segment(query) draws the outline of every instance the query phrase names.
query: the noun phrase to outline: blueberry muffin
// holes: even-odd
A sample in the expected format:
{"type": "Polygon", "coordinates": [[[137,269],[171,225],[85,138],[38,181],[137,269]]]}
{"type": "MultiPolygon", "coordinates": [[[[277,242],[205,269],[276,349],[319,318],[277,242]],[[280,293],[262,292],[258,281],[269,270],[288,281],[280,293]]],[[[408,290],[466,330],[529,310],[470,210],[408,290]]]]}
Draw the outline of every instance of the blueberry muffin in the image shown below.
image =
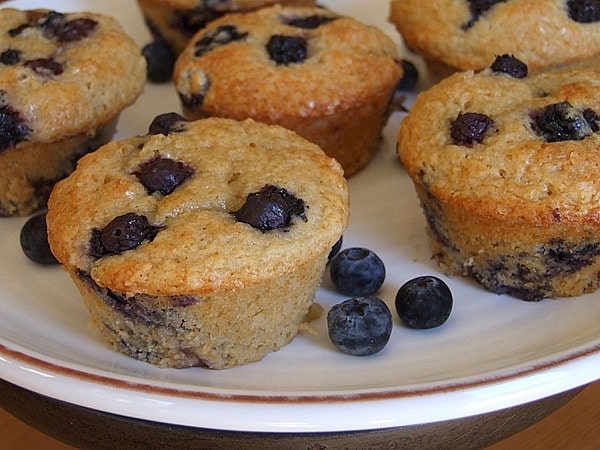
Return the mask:
{"type": "Polygon", "coordinates": [[[193,35],[211,21],[230,12],[246,12],[278,4],[282,4],[290,6],[313,6],[316,0],[218,0],[214,1],[204,0],[137,0],[138,6],[144,18],[153,39],[151,43],[144,48],[149,60],[149,67],[156,65],[164,68],[164,74],[153,81],[167,81],[170,77],[172,69],[172,61],[183,50],[193,35]]]}
{"type": "Polygon", "coordinates": [[[453,0],[430,0],[425,2],[418,0],[391,0],[390,20],[396,27],[409,47],[422,55],[427,62],[434,81],[457,70],[478,70],[489,66],[497,55],[509,53],[526,63],[532,73],[560,66],[574,64],[596,64],[600,51],[600,7],[596,1],[582,0],[453,0]]]}
{"type": "Polygon", "coordinates": [[[302,325],[320,283],[329,252],[346,228],[348,220],[348,191],[340,165],[314,145],[286,129],[250,121],[241,122],[216,118],[187,122],[177,114],[160,115],[151,125],[149,134],[108,144],[81,159],[77,169],[66,179],[58,183],[50,197],[47,217],[49,241],[52,249],[81,292],[94,324],[118,351],[162,367],[182,368],[196,365],[220,370],[256,361],[290,342],[302,325]]]}
{"type": "Polygon", "coordinates": [[[551,297],[575,296],[595,290],[600,282],[600,112],[600,78],[598,72],[581,70],[552,71],[528,76],[526,66],[509,55],[501,55],[492,67],[481,72],[465,71],[450,76],[420,95],[401,124],[398,139],[399,156],[414,184],[426,219],[434,254],[443,268],[450,272],[471,276],[489,290],[531,301],[551,297]]]}
{"type": "Polygon", "coordinates": [[[121,111],[136,100],[142,91],[145,80],[145,62],[138,47],[123,31],[117,21],[107,16],[88,13],[61,13],[45,10],[24,11],[9,8],[0,10],[0,216],[26,215],[44,207],[52,185],[72,171],[79,157],[112,139],[116,122],[121,111]]]}
{"type": "Polygon", "coordinates": [[[175,67],[174,80],[186,117],[195,119],[212,116],[241,120],[249,118],[265,123],[282,125],[321,147],[325,153],[339,161],[348,178],[366,165],[378,148],[381,131],[390,113],[390,102],[396,85],[403,75],[393,41],[380,30],[322,8],[288,8],[276,6],[246,14],[230,14],[212,22],[192,39],[180,56],[175,67]]]}

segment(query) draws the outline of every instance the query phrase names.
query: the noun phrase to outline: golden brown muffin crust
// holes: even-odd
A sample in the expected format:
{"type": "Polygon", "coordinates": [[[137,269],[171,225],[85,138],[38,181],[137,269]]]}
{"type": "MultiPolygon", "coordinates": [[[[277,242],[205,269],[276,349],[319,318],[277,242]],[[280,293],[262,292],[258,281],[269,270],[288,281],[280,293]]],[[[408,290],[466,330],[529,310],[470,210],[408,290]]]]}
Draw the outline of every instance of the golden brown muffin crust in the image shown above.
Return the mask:
{"type": "Polygon", "coordinates": [[[276,6],[248,14],[230,14],[213,22],[194,37],[176,64],[174,78],[178,92],[184,97],[206,91],[202,105],[205,115],[223,116],[225,111],[227,116],[239,120],[249,117],[269,123],[281,123],[292,117],[317,117],[345,110],[362,103],[395,83],[402,74],[396,59],[397,52],[393,41],[378,29],[321,8],[283,8],[276,6]],[[265,47],[270,38],[275,34],[304,37],[309,43],[309,55],[302,63],[285,65],[278,64],[269,57],[265,47]],[[249,33],[244,39],[218,47],[199,57],[195,56],[195,42],[222,25],[234,25],[239,33],[249,33]],[[318,15],[335,18],[332,22],[311,30],[291,26],[284,23],[282,17],[304,17],[318,15]]]}
{"type": "Polygon", "coordinates": [[[28,11],[6,8],[0,11],[0,51],[11,49],[20,51],[20,63],[12,65],[0,64],[0,104],[7,104],[23,117],[30,131],[28,140],[42,142],[52,142],[82,133],[92,132],[97,126],[113,119],[139,96],[145,82],[146,65],[138,47],[124,32],[117,20],[104,15],[88,13],[65,13],[65,21],[82,18],[95,20],[98,24],[90,36],[73,42],[59,42],[55,39],[46,38],[42,27],[31,26],[12,37],[10,31],[26,24],[35,25],[34,17],[42,17],[50,11],[44,10],[28,11]],[[63,73],[55,76],[41,76],[24,66],[23,62],[40,58],[51,59],[62,65],[63,73]]]}
{"type": "Polygon", "coordinates": [[[516,79],[506,75],[486,71],[482,73],[465,72],[453,75],[419,96],[409,114],[402,122],[399,137],[399,155],[409,174],[440,199],[468,210],[476,210],[484,216],[536,222],[540,224],[556,222],[559,215],[562,222],[597,222],[600,218],[600,156],[597,151],[600,146],[600,134],[596,132],[582,140],[547,142],[532,130],[532,114],[550,104],[567,101],[580,110],[590,109],[600,112],[600,80],[598,71],[573,71],[553,72],[523,79],[516,79]],[[450,126],[459,113],[481,112],[494,120],[493,131],[487,135],[482,143],[469,147],[452,143],[449,133],[450,126]]]}
{"type": "Polygon", "coordinates": [[[470,26],[464,27],[472,18],[468,2],[464,0],[392,0],[390,6],[390,21],[395,25],[409,47],[428,58],[442,63],[458,70],[481,69],[489,66],[497,55],[512,54],[527,64],[533,73],[551,67],[568,64],[600,55],[600,22],[578,23],[569,17],[565,0],[512,0],[496,3],[470,26]]]}
{"type": "Polygon", "coordinates": [[[240,288],[258,283],[264,279],[289,273],[300,264],[331,248],[347,225],[347,188],[338,163],[324,155],[320,149],[287,130],[247,121],[240,123],[222,118],[186,123],[186,132],[152,135],[111,143],[82,159],[76,172],[57,185],[50,198],[48,216],[49,238],[53,251],[62,264],[91,274],[96,283],[126,294],[143,293],[160,296],[183,294],[198,295],[215,291],[240,288]],[[266,185],[281,186],[305,202],[307,221],[296,218],[287,229],[263,232],[245,223],[237,222],[231,213],[239,209],[250,193],[258,191],[266,185]],[[162,228],[155,239],[127,252],[94,260],[90,255],[91,230],[102,228],[115,217],[128,212],[134,212],[147,216],[151,224],[162,228]],[[183,162],[194,168],[194,175],[168,196],[150,195],[134,174],[140,165],[158,155],[183,162]]]}

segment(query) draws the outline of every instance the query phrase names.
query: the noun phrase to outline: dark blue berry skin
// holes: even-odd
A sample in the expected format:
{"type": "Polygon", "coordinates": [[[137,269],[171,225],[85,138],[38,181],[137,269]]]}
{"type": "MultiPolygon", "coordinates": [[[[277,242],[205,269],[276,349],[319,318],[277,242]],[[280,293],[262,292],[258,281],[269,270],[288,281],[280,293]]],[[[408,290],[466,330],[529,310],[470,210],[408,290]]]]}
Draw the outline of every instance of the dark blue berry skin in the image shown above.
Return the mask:
{"type": "MultiPolygon", "coordinates": [[[[25,124],[19,113],[7,106],[0,106],[0,152],[9,148],[27,139],[30,133],[30,129],[25,124]]],[[[4,91],[0,90],[0,101],[2,101],[2,94],[4,91]]]]}
{"type": "Polygon", "coordinates": [[[399,290],[395,298],[395,304],[396,310],[401,320],[410,328],[423,329],[428,329],[437,327],[446,322],[451,313],[453,305],[453,296],[447,284],[442,280],[433,276],[421,276],[406,282],[399,290]]]}
{"type": "Polygon", "coordinates": [[[377,353],[385,347],[390,338],[393,325],[392,315],[387,305],[380,299],[376,297],[355,297],[333,306],[329,311],[327,317],[328,335],[335,347],[344,352],[356,356],[367,356],[377,353]]]}
{"type": "Polygon", "coordinates": [[[158,115],[154,118],[149,127],[148,133],[153,135],[160,134],[167,135],[172,133],[185,131],[185,122],[188,120],[176,112],[171,112],[158,115]]]}
{"type": "Polygon", "coordinates": [[[167,158],[158,157],[144,163],[140,166],[139,170],[135,174],[143,185],[151,194],[157,192],[163,195],[167,195],[173,192],[176,188],[187,180],[194,172],[192,168],[183,163],[167,158]]]}
{"type": "Polygon", "coordinates": [[[20,232],[20,245],[25,255],[34,262],[43,265],[51,265],[58,264],[58,262],[52,253],[49,245],[46,224],[46,213],[42,213],[33,216],[26,221],[20,232]]]}
{"type": "Polygon", "coordinates": [[[339,252],[340,251],[343,244],[343,236],[341,236],[337,242],[333,245],[328,255],[328,261],[331,261],[339,252]]]}
{"type": "Polygon", "coordinates": [[[263,232],[276,229],[284,228],[289,226],[293,217],[297,216],[306,221],[305,209],[305,205],[303,200],[296,197],[283,188],[267,185],[262,190],[248,195],[246,201],[239,210],[232,213],[235,217],[237,221],[246,223],[263,232]]]}
{"type": "Polygon", "coordinates": [[[293,63],[301,63],[308,57],[308,44],[304,38],[295,36],[277,35],[273,35],[268,42],[266,47],[270,57],[274,61],[279,65],[287,65],[293,63]]]}
{"type": "Polygon", "coordinates": [[[522,78],[526,77],[528,73],[528,69],[527,65],[512,55],[507,54],[503,54],[496,57],[494,61],[490,67],[493,72],[500,73],[504,73],[509,75],[515,78],[522,78]]]}
{"type": "Polygon", "coordinates": [[[147,80],[154,83],[163,83],[171,80],[176,59],[176,55],[166,41],[162,40],[157,40],[145,45],[142,49],[142,54],[146,60],[147,64],[147,80]]]}
{"type": "Polygon", "coordinates": [[[533,113],[533,129],[548,142],[555,142],[571,140],[581,140],[594,133],[594,126],[597,130],[597,116],[593,110],[580,111],[574,107],[567,101],[547,105],[542,111],[533,113]]]}
{"type": "Polygon", "coordinates": [[[97,258],[107,255],[115,255],[135,248],[142,244],[143,241],[152,241],[161,229],[160,227],[152,226],[145,216],[134,213],[127,213],[111,220],[102,230],[96,229],[92,230],[90,242],[90,255],[97,258]]]}
{"type": "Polygon", "coordinates": [[[337,19],[336,17],[317,15],[311,15],[313,16],[301,17],[295,17],[285,18],[281,21],[288,25],[304,29],[315,29],[321,26],[329,23],[337,19]]]}
{"type": "Polygon", "coordinates": [[[233,42],[245,40],[248,34],[247,32],[239,32],[235,26],[231,25],[222,25],[208,33],[194,44],[196,49],[195,56],[199,57],[221,46],[233,42]]]}
{"type": "Polygon", "coordinates": [[[591,23],[600,21],[600,3],[596,0],[568,0],[566,4],[569,16],[573,21],[581,23],[591,23]]]}
{"type": "Polygon", "coordinates": [[[8,49],[1,53],[0,54],[0,64],[10,66],[15,65],[20,62],[22,51],[13,49],[8,49]]]}
{"type": "Polygon", "coordinates": [[[61,75],[64,71],[63,65],[57,62],[52,59],[46,58],[38,58],[40,59],[29,60],[24,63],[24,66],[27,67],[39,76],[47,78],[52,78],[52,77],[61,75]]]}
{"type": "Polygon", "coordinates": [[[456,119],[451,123],[450,133],[453,144],[471,147],[476,143],[482,143],[484,138],[488,132],[488,130],[494,126],[493,120],[484,114],[469,112],[465,113],[460,113],[456,119]]]}
{"type": "Polygon", "coordinates": [[[330,274],[331,280],[338,292],[342,294],[354,297],[359,296],[367,296],[376,292],[382,285],[385,279],[386,273],[385,266],[382,260],[372,250],[356,247],[343,250],[330,261],[330,274]]]}
{"type": "Polygon", "coordinates": [[[415,90],[417,84],[419,79],[419,75],[418,70],[415,65],[411,62],[406,59],[401,60],[401,64],[403,71],[403,75],[398,83],[395,88],[398,91],[411,91],[415,90]]]}

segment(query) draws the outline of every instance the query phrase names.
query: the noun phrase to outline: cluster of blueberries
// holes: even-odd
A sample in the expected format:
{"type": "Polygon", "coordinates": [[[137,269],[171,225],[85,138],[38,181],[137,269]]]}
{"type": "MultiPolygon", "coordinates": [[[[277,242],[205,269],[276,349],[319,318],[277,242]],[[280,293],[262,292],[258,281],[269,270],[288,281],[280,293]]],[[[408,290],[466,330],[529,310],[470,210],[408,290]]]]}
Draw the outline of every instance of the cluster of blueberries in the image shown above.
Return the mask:
{"type": "MultiPolygon", "coordinates": [[[[385,347],[391,336],[393,325],[392,313],[384,301],[374,295],[383,284],[386,274],[385,266],[380,257],[371,250],[359,247],[353,247],[340,251],[341,239],[330,254],[330,263],[329,270],[332,283],[338,292],[352,297],[333,306],[327,314],[328,335],[334,346],[346,353],[357,356],[365,356],[375,354],[385,347]]],[[[453,304],[453,297],[451,291],[445,282],[437,277],[427,275],[417,277],[408,281],[401,286],[395,297],[395,309],[402,322],[408,327],[418,329],[428,329],[440,326],[449,318],[453,304]]]]}

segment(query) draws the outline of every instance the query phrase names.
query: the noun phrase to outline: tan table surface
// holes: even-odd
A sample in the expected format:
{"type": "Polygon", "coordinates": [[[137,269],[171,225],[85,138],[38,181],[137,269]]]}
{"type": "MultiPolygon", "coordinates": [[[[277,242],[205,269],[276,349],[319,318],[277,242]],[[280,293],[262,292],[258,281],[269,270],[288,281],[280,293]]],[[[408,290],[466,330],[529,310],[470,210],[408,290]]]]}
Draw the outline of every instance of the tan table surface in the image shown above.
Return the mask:
{"type": "MultiPolygon", "coordinates": [[[[567,404],[563,407],[541,421],[525,430],[507,439],[488,448],[488,450],[511,450],[515,449],[542,450],[557,450],[561,449],[594,450],[600,448],[600,381],[586,388],[567,404]]],[[[0,449],[7,450],[26,449],[67,450],[72,448],[53,439],[41,433],[13,417],[4,411],[0,409],[0,449]]]]}

